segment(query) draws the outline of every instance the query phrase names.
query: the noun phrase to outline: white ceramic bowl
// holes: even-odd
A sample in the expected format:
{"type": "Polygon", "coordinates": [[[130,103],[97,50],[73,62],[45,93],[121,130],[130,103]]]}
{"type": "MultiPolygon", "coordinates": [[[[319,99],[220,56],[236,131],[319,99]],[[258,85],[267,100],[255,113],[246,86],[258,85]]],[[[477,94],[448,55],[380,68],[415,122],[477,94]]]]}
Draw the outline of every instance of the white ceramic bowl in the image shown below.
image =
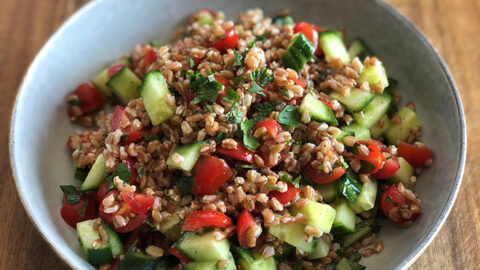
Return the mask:
{"type": "Polygon", "coordinates": [[[94,269],[82,257],[75,231],[64,223],[59,213],[62,195],[59,184],[75,183],[72,176],[73,167],[70,155],[65,149],[66,139],[79,128],[70,124],[66,114],[65,95],[83,81],[87,81],[108,63],[131,50],[135,44],[156,40],[169,40],[174,30],[183,23],[190,13],[201,8],[224,10],[228,18],[235,18],[236,14],[250,8],[257,7],[263,8],[269,17],[282,8],[290,8],[296,21],[304,20],[332,28],[344,27],[350,40],[358,36],[362,37],[385,64],[389,76],[396,78],[406,100],[415,100],[419,117],[423,127],[423,139],[435,152],[435,164],[421,176],[417,186],[422,200],[423,214],[410,229],[405,230],[386,223],[380,234],[386,246],[381,254],[361,261],[371,269],[401,269],[412,263],[434,237],[445,220],[454,202],[461,180],[464,166],[466,139],[465,125],[461,103],[449,72],[434,49],[417,29],[406,19],[382,1],[329,0],[278,0],[274,1],[256,0],[238,1],[216,0],[193,0],[171,1],[145,0],[97,0],[88,4],[71,17],[50,39],[41,50],[31,65],[20,88],[12,118],[10,144],[11,162],[19,193],[25,207],[33,222],[51,246],[67,264],[76,269],[94,269]]]}

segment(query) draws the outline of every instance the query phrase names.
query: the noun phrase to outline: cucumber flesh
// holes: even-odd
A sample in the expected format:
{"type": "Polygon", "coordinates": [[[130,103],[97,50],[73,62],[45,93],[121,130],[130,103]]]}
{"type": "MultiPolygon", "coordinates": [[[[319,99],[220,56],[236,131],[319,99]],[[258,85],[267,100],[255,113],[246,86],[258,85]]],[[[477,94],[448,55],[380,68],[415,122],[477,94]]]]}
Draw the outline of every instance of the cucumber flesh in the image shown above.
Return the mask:
{"type": "Polygon", "coordinates": [[[334,235],[341,235],[350,234],[355,231],[355,217],[356,217],[355,213],[347,204],[343,199],[336,202],[334,208],[336,212],[335,218],[332,227],[332,231],[334,235]]]}
{"type": "Polygon", "coordinates": [[[299,107],[299,112],[302,113],[306,110],[308,110],[310,114],[312,119],[321,122],[337,125],[338,123],[331,109],[320,101],[316,97],[309,93],[304,97],[300,106],[299,107]]]}
{"type": "Polygon", "coordinates": [[[314,54],[315,48],[311,42],[306,38],[304,34],[300,32],[294,35],[287,48],[281,60],[285,67],[295,69],[293,70],[299,71],[304,65],[314,54]]]}
{"type": "Polygon", "coordinates": [[[317,239],[317,244],[314,251],[308,257],[308,259],[312,260],[322,258],[327,256],[330,250],[331,242],[327,241],[322,237],[318,238],[317,239]]]}
{"type": "Polygon", "coordinates": [[[343,142],[343,139],[347,136],[355,136],[355,133],[350,131],[346,131],[340,130],[342,131],[338,134],[337,135],[333,135],[333,136],[337,141],[342,142],[343,142]]]}
{"type": "Polygon", "coordinates": [[[174,102],[171,106],[168,100],[175,100],[173,95],[168,88],[166,81],[161,72],[155,71],[153,72],[149,72],[146,74],[140,87],[140,94],[142,98],[147,112],[153,125],[155,126],[165,122],[171,118],[175,114],[176,106],[174,102]]]}
{"type": "Polygon", "coordinates": [[[365,226],[367,227],[363,227],[356,230],[353,234],[345,236],[343,239],[343,245],[344,247],[348,247],[361,240],[368,234],[372,231],[372,228],[369,226],[365,226]]]}
{"type": "Polygon", "coordinates": [[[378,185],[377,180],[370,178],[370,182],[363,183],[360,193],[357,198],[357,200],[354,205],[350,202],[348,202],[348,206],[357,214],[371,209],[374,208],[377,194],[378,185]]]}
{"type": "Polygon", "coordinates": [[[374,98],[374,94],[363,91],[357,88],[352,88],[348,96],[343,96],[339,93],[337,92],[333,92],[330,96],[335,99],[336,99],[345,106],[348,111],[351,112],[358,112],[365,108],[374,98]]]}
{"type": "Polygon", "coordinates": [[[352,125],[346,126],[341,127],[341,130],[348,132],[353,132],[358,140],[362,140],[369,141],[371,138],[369,129],[366,128],[356,123],[353,123],[352,125]]]}
{"type": "Polygon", "coordinates": [[[200,156],[201,147],[206,143],[202,142],[197,142],[192,144],[180,146],[170,153],[170,155],[166,162],[170,169],[179,169],[185,171],[191,171],[200,156]],[[183,162],[180,164],[175,163],[172,156],[176,154],[180,155],[183,159],[183,162]]]}
{"type": "Polygon", "coordinates": [[[355,39],[350,45],[348,49],[348,53],[349,53],[351,59],[353,59],[356,57],[358,57],[362,62],[367,56],[371,56],[372,54],[371,52],[364,43],[361,39],[355,39]]]}
{"type": "Polygon", "coordinates": [[[181,233],[182,221],[180,217],[177,213],[173,213],[169,218],[161,223],[159,231],[167,236],[167,238],[171,238],[172,239],[178,237],[181,233]]]}
{"type": "Polygon", "coordinates": [[[104,181],[106,169],[106,164],[103,157],[103,154],[100,154],[97,158],[87,176],[85,180],[82,184],[80,188],[80,191],[85,191],[92,190],[98,188],[103,181],[104,181]]]}
{"type": "Polygon", "coordinates": [[[333,57],[341,59],[343,63],[347,63],[351,61],[350,56],[343,41],[341,33],[338,31],[325,31],[320,33],[319,34],[319,43],[325,56],[333,57]]]}
{"type": "Polygon", "coordinates": [[[385,116],[384,114],[371,129],[371,136],[376,139],[380,138],[383,134],[390,126],[391,121],[390,120],[387,115],[386,113],[385,116]]]}
{"type": "Polygon", "coordinates": [[[214,19],[213,17],[208,11],[204,11],[200,17],[198,18],[197,22],[199,26],[206,25],[210,25],[210,26],[214,24],[214,19]]]}
{"type": "Polygon", "coordinates": [[[316,241],[313,240],[308,243],[305,239],[305,234],[304,230],[306,225],[299,223],[293,223],[285,224],[281,223],[281,224],[276,225],[269,228],[269,233],[274,236],[285,242],[292,245],[297,248],[307,253],[313,252],[316,244],[316,241]]]}
{"type": "Polygon", "coordinates": [[[240,266],[242,266],[244,270],[277,270],[275,260],[273,257],[267,258],[269,259],[264,259],[262,255],[256,253],[254,254],[253,255],[254,259],[240,258],[239,261],[240,266]]]}
{"type": "Polygon", "coordinates": [[[112,91],[108,85],[107,84],[110,78],[108,74],[108,68],[106,68],[100,72],[97,76],[92,79],[92,82],[97,88],[101,93],[104,96],[108,98],[112,96],[112,91]]]}
{"type": "Polygon", "coordinates": [[[324,201],[327,203],[333,202],[338,196],[340,194],[337,185],[337,181],[335,181],[330,183],[324,184],[317,184],[315,185],[315,189],[319,191],[322,196],[324,201]]]}
{"type": "Polygon", "coordinates": [[[366,269],[366,267],[353,261],[346,258],[342,258],[335,267],[335,270],[362,270],[366,269]]]}
{"type": "Polygon", "coordinates": [[[386,131],[384,136],[389,144],[397,144],[402,141],[406,141],[409,136],[412,129],[421,125],[418,120],[415,112],[411,109],[407,107],[402,107],[392,119],[391,125],[386,131]],[[400,118],[400,122],[393,121],[396,117],[400,118]]]}
{"type": "Polygon", "coordinates": [[[382,117],[387,111],[390,105],[391,101],[391,96],[386,93],[381,94],[376,94],[373,100],[364,108],[362,112],[353,113],[353,117],[358,124],[369,129],[373,127],[382,117]]]}
{"type": "Polygon", "coordinates": [[[122,242],[119,237],[117,233],[103,220],[102,221],[102,226],[107,234],[108,240],[111,246],[112,254],[114,258],[118,257],[122,254],[124,254],[124,248],[122,242]]]}
{"type": "Polygon", "coordinates": [[[331,229],[336,213],[334,208],[327,204],[324,204],[309,200],[308,199],[308,203],[302,208],[297,210],[301,213],[305,214],[307,217],[306,225],[309,225],[322,231],[325,233],[329,233],[331,229]]]}
{"type": "Polygon", "coordinates": [[[99,265],[103,264],[108,263],[113,259],[111,246],[109,242],[102,243],[98,248],[93,248],[93,242],[100,239],[98,232],[94,228],[94,224],[95,220],[93,219],[77,223],[76,227],[82,249],[84,253],[87,258],[87,261],[93,265],[99,265]]]}
{"type": "Polygon", "coordinates": [[[380,85],[380,90],[382,90],[378,92],[383,92],[384,89],[389,86],[389,83],[387,75],[383,65],[382,62],[377,59],[374,65],[369,66],[365,66],[361,73],[359,75],[359,79],[358,77],[357,82],[358,84],[362,84],[363,82],[367,82],[372,89],[376,89],[379,83],[380,85]]]}
{"type": "Polygon", "coordinates": [[[230,252],[230,245],[227,239],[225,239],[218,241],[215,239],[214,232],[209,232],[202,234],[197,234],[193,232],[187,232],[172,246],[177,249],[184,255],[191,260],[196,261],[217,261],[229,258],[230,252]]]}
{"type": "Polygon", "coordinates": [[[127,104],[131,100],[139,98],[140,96],[138,92],[138,88],[141,84],[141,80],[137,76],[137,75],[128,68],[124,67],[113,75],[107,83],[107,84],[112,90],[115,95],[123,104],[127,104]]]}
{"type": "Polygon", "coordinates": [[[409,188],[413,188],[414,186],[410,180],[411,176],[413,176],[414,170],[414,168],[403,158],[402,157],[398,157],[398,161],[400,165],[400,167],[397,172],[390,177],[388,179],[389,182],[393,183],[397,183],[401,182],[405,187],[409,188]]]}

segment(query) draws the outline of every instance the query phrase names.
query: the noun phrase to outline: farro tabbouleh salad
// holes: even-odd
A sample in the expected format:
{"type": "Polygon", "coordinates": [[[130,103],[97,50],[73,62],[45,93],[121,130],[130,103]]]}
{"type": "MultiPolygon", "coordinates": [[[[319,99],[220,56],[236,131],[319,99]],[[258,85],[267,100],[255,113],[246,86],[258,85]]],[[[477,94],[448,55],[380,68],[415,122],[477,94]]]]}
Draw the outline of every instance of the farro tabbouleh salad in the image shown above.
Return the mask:
{"type": "Polygon", "coordinates": [[[61,186],[64,196],[61,216],[71,226],[77,229],[81,247],[88,262],[102,269],[256,269],[327,269],[350,270],[365,269],[358,260],[382,251],[384,243],[375,236],[380,229],[377,218],[386,218],[402,227],[409,227],[421,214],[420,201],[414,187],[421,170],[431,165],[433,152],[418,140],[420,129],[413,102],[399,107],[400,95],[395,90],[396,81],[388,77],[384,67],[359,38],[346,47],[342,30],[327,30],[306,22],[295,23],[286,9],[273,18],[264,17],[262,10],[254,9],[238,15],[237,23],[226,20],[223,13],[204,9],[193,14],[186,28],[179,30],[173,42],[168,44],[156,42],[136,46],[133,51],[99,73],[91,82],[82,84],[68,97],[68,114],[72,122],[88,127],[83,133],[70,136],[67,143],[75,165],[74,178],[83,182],[78,186],[61,186]],[[106,102],[117,104],[112,115],[100,110],[106,102]]]}

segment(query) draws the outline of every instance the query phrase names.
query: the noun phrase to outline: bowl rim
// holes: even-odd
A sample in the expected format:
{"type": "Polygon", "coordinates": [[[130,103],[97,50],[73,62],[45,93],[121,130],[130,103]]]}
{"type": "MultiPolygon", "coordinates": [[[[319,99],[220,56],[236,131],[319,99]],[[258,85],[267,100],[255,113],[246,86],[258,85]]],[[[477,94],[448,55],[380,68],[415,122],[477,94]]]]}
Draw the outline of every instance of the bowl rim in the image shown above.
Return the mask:
{"type": "MultiPolygon", "coordinates": [[[[406,269],[411,266],[432,242],[444,224],[456,200],[463,178],[467,148],[467,141],[466,122],[462,104],[458,89],[450,72],[445,62],[438,52],[421,31],[405,16],[398,11],[391,5],[381,0],[375,0],[374,2],[388,12],[413,32],[427,47],[435,56],[435,60],[440,64],[443,73],[448,80],[450,88],[453,92],[456,108],[460,119],[461,147],[461,153],[457,165],[458,169],[456,173],[454,185],[444,206],[438,217],[433,223],[431,230],[426,234],[418,245],[412,249],[410,253],[394,269],[406,269]]],[[[39,224],[32,214],[33,211],[26,202],[27,199],[22,195],[22,190],[19,182],[18,169],[14,163],[15,157],[14,149],[15,143],[14,139],[16,118],[19,102],[25,94],[25,90],[27,82],[38,65],[39,60],[61,35],[64,32],[68,30],[69,26],[85,13],[94,8],[102,1],[96,0],[85,4],[75,12],[55,30],[33,59],[21,81],[11,113],[9,139],[9,158],[13,177],[20,200],[31,222],[44,240],[63,262],[73,269],[80,267],[71,256],[66,254],[58,249],[56,244],[49,239],[45,228],[39,224]]]]}

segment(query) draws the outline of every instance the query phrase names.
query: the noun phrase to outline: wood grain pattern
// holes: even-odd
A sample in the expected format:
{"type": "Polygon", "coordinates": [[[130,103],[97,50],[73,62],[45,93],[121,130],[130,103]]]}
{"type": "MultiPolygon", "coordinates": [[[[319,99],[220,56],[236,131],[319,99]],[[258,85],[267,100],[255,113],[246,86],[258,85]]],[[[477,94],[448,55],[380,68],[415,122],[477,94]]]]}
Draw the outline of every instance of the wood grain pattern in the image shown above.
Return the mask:
{"type": "MultiPolygon", "coordinates": [[[[480,146],[480,136],[474,136],[480,129],[480,95],[478,87],[480,80],[480,54],[478,47],[480,43],[480,0],[389,0],[389,2],[418,26],[437,49],[448,65],[458,86],[466,113],[469,135],[467,164],[461,190],[456,203],[444,226],[434,241],[414,264],[410,269],[478,269],[480,260],[480,213],[478,209],[480,182],[480,151],[476,151],[480,146]]],[[[87,1],[83,0],[52,0],[46,1],[24,0],[1,0],[0,5],[0,79],[2,83],[0,105],[1,130],[0,135],[0,153],[5,153],[0,161],[0,171],[4,172],[3,183],[0,193],[0,240],[0,269],[68,269],[35,229],[26,214],[19,200],[12,176],[8,156],[8,131],[11,111],[17,90],[24,72],[37,52],[48,38],[62,22],[87,1]]]]}

